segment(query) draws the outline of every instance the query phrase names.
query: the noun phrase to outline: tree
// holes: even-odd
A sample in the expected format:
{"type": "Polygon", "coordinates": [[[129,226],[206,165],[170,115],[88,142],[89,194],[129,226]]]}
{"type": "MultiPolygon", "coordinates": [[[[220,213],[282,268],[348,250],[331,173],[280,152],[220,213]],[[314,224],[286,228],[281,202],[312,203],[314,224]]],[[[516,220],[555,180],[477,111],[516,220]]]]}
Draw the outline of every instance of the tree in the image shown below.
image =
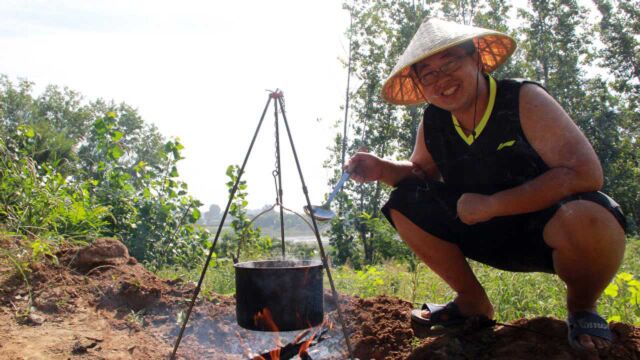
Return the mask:
{"type": "Polygon", "coordinates": [[[599,32],[603,40],[604,46],[600,54],[601,63],[612,70],[616,80],[615,86],[617,91],[629,94],[637,99],[640,94],[640,42],[639,38],[640,30],[640,0],[619,0],[615,1],[603,0],[593,0],[602,16],[599,26],[599,32]]]}
{"type": "Polygon", "coordinates": [[[8,137],[17,136],[18,128],[23,125],[31,127],[34,131],[35,136],[28,142],[21,142],[21,149],[40,164],[46,163],[53,166],[64,174],[73,174],[77,159],[76,152],[77,146],[83,139],[92,121],[92,115],[86,105],[82,104],[82,95],[67,88],[62,90],[56,86],[49,85],[40,96],[34,97],[32,93],[34,84],[26,80],[20,80],[16,87],[5,75],[0,75],[0,128],[8,137]]]}
{"type": "Polygon", "coordinates": [[[608,127],[615,128],[616,142],[608,160],[607,186],[620,202],[630,221],[630,230],[637,233],[640,222],[640,192],[638,181],[640,174],[640,114],[638,110],[640,102],[640,3],[636,0],[594,0],[602,17],[597,28],[604,46],[597,54],[599,65],[609,69],[614,79],[608,84],[611,92],[610,101],[602,104],[612,111],[608,127]]]}
{"type": "Polygon", "coordinates": [[[158,154],[159,162],[153,167],[143,161],[130,165],[132,156],[122,144],[126,144],[128,134],[120,131],[118,113],[110,112],[95,122],[91,134],[95,148],[90,152],[97,163],[83,173],[83,179],[93,185],[90,193],[95,202],[108,206],[112,215],[105,233],[110,236],[121,238],[135,257],[154,267],[170,264],[178,264],[188,267],[195,266],[195,258],[201,256],[208,245],[208,232],[194,224],[200,217],[199,207],[202,203],[188,195],[186,184],[178,179],[177,162],[182,159],[181,152],[183,146],[178,139],[166,141],[158,154]]]}
{"type": "MultiPolygon", "coordinates": [[[[112,113],[117,114],[113,128],[117,133],[126,134],[118,139],[118,145],[123,151],[123,156],[118,160],[122,166],[130,168],[143,161],[151,169],[157,172],[165,171],[165,167],[163,163],[166,139],[161,135],[156,127],[145,122],[134,108],[124,103],[117,104],[99,99],[90,104],[90,110],[94,119],[99,119],[105,114],[112,113]]],[[[85,140],[79,147],[78,154],[81,162],[80,167],[88,178],[96,176],[101,155],[98,152],[98,135],[93,128],[85,136],[85,140]]]]}
{"type": "Polygon", "coordinates": [[[178,139],[165,139],[154,126],[146,124],[134,108],[126,104],[117,105],[100,100],[87,103],[80,94],[67,88],[48,86],[40,96],[33,96],[33,83],[23,79],[16,85],[0,74],[0,138],[6,150],[7,167],[16,171],[3,173],[0,186],[25,195],[17,198],[9,192],[3,195],[7,203],[0,215],[0,220],[14,219],[19,213],[16,229],[22,228],[27,218],[33,227],[42,221],[42,228],[48,231],[50,227],[60,230],[62,235],[97,234],[119,237],[125,242],[134,256],[152,265],[180,263],[187,266],[194,266],[197,262],[193,261],[207,245],[208,233],[194,224],[200,216],[198,201],[187,194],[187,185],[178,179],[177,162],[182,159],[181,152],[183,146],[178,139]]]}
{"type": "Polygon", "coordinates": [[[525,74],[528,78],[540,81],[576,121],[580,122],[583,117],[578,114],[581,102],[586,97],[583,90],[584,80],[580,59],[589,55],[588,44],[588,38],[580,35],[587,32],[586,26],[586,10],[574,0],[542,0],[540,1],[530,1],[528,9],[519,9],[518,16],[522,20],[521,30],[525,40],[520,42],[526,53],[528,70],[525,74]]]}
{"type": "Polygon", "coordinates": [[[210,204],[208,211],[205,212],[202,219],[203,225],[208,226],[212,226],[217,225],[215,221],[219,221],[221,214],[221,209],[218,205],[214,204],[212,204],[211,206],[210,204]]]}

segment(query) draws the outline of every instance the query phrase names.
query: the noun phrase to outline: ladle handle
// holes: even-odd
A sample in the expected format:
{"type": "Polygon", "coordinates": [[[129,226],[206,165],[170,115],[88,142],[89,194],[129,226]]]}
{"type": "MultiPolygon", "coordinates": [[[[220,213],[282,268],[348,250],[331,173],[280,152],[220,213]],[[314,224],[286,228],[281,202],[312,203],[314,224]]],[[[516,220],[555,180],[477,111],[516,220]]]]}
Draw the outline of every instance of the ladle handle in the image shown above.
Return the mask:
{"type": "Polygon", "coordinates": [[[344,172],[343,172],[342,176],[332,192],[329,196],[325,204],[324,203],[324,207],[328,207],[328,206],[333,200],[333,199],[343,186],[345,182],[349,179],[350,175],[350,173],[346,171],[344,172]]]}

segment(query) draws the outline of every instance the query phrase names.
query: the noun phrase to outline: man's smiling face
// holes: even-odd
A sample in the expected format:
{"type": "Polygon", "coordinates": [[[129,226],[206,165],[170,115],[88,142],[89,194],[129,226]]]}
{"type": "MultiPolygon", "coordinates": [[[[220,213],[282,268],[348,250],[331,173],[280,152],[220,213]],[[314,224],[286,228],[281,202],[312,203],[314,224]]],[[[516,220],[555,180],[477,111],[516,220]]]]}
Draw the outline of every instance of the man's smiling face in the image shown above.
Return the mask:
{"type": "Polygon", "coordinates": [[[417,63],[413,68],[417,76],[417,82],[428,102],[449,111],[459,110],[474,103],[476,96],[476,79],[479,66],[477,62],[477,56],[475,52],[471,53],[461,47],[456,46],[433,55],[417,63]]]}

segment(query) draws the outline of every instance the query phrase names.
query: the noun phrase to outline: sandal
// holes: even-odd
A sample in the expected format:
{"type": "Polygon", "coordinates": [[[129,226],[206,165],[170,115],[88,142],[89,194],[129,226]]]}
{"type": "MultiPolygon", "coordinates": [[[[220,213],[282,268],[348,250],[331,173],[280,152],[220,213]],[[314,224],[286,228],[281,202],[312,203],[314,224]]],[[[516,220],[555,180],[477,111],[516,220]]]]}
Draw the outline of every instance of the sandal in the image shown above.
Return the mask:
{"type": "Polygon", "coordinates": [[[570,314],[567,321],[568,331],[568,341],[570,346],[574,349],[583,352],[590,351],[582,345],[579,340],[579,336],[584,334],[595,337],[601,338],[610,342],[613,340],[613,335],[606,320],[594,312],[586,311],[580,311],[573,314],[570,314]]]}
{"type": "Polygon", "coordinates": [[[414,309],[411,313],[411,319],[415,323],[429,327],[435,326],[450,327],[464,324],[469,317],[462,315],[457,304],[456,305],[453,301],[443,305],[426,303],[422,305],[421,309],[414,309]],[[422,312],[426,310],[430,312],[430,317],[426,318],[422,316],[422,312]]]}

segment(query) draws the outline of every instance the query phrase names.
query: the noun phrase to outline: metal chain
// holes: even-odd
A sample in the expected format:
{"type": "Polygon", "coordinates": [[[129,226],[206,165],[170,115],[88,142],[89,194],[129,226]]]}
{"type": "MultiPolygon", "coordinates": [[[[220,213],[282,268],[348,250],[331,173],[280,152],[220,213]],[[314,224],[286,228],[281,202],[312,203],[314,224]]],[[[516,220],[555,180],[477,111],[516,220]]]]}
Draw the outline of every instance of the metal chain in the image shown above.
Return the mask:
{"type": "Polygon", "coordinates": [[[275,169],[272,173],[274,181],[275,190],[276,196],[275,203],[276,205],[280,205],[279,190],[277,180],[278,175],[278,171],[276,170],[275,169]]]}
{"type": "Polygon", "coordinates": [[[284,117],[285,109],[285,100],[284,96],[283,96],[279,98],[280,102],[279,102],[281,107],[281,111],[283,114],[284,117]]]}
{"type": "MultiPolygon", "coordinates": [[[[279,150],[279,138],[277,133],[278,129],[277,124],[275,124],[274,128],[274,132],[275,146],[274,145],[275,152],[275,158],[274,169],[272,173],[273,178],[274,182],[276,197],[275,204],[281,205],[280,190],[278,184],[278,175],[279,177],[278,165],[280,162],[278,148],[279,150]]],[[[276,122],[278,121],[276,117],[276,122]]]]}

